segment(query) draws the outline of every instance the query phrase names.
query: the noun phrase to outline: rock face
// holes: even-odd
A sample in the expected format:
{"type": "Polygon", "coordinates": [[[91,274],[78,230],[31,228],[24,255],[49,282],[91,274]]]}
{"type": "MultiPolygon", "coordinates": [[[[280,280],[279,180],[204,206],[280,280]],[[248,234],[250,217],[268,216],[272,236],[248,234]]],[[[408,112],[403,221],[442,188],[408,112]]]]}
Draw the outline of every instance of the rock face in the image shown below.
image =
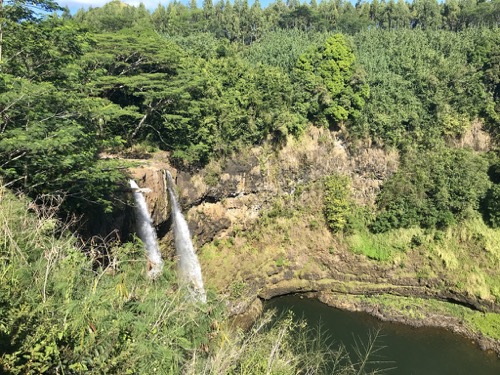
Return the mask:
{"type": "Polygon", "coordinates": [[[286,203],[299,200],[302,207],[318,205],[323,199],[313,191],[308,194],[296,194],[306,187],[321,181],[323,177],[336,173],[350,176],[352,183],[352,197],[358,203],[369,206],[373,204],[383,182],[395,172],[398,166],[398,155],[367,145],[345,148],[343,134],[312,127],[298,140],[290,139],[285,147],[278,151],[266,145],[249,149],[195,171],[178,171],[166,163],[167,157],[144,162],[144,166],[132,169],[131,174],[140,187],[153,190],[146,197],[155,224],[164,230],[159,233],[165,243],[172,241],[168,233],[170,212],[162,170],[168,169],[174,177],[182,210],[186,217],[197,249],[204,246],[200,259],[206,283],[215,287],[238,302],[230,310],[246,326],[259,309],[256,297],[266,299],[285,294],[299,292],[329,293],[356,295],[381,295],[414,296],[450,301],[482,311],[500,311],[499,304],[457,291],[455,286],[446,284],[446,275],[439,272],[424,278],[418,276],[423,259],[417,250],[409,250],[405,265],[396,260],[389,263],[372,261],[364,256],[354,254],[339,243],[324,224],[320,225],[309,217],[300,217],[298,222],[275,219],[271,233],[263,231],[258,234],[265,237],[245,242],[253,233],[265,213],[270,213],[277,198],[286,203]],[[231,249],[222,253],[224,246],[231,249]],[[281,237],[280,241],[274,241],[274,237],[281,237]],[[249,302],[240,306],[239,301],[249,302]],[[246,233],[247,237],[238,234],[246,233]]]}
{"type": "Polygon", "coordinates": [[[170,213],[163,170],[168,169],[174,177],[179,192],[180,204],[187,215],[190,228],[199,245],[226,236],[236,230],[244,230],[250,227],[259,216],[260,211],[276,196],[293,194],[299,187],[333,173],[339,173],[351,176],[353,183],[353,195],[356,200],[365,204],[372,204],[383,180],[392,174],[398,166],[397,153],[387,153],[379,149],[362,147],[354,154],[348,153],[339,134],[322,128],[311,127],[299,140],[292,139],[278,152],[267,146],[254,148],[217,163],[210,164],[202,170],[191,172],[178,171],[166,162],[166,157],[145,161],[142,166],[130,169],[131,176],[141,188],[148,188],[151,192],[144,194],[155,225],[159,227],[168,222],[170,213]]]}
{"type": "Polygon", "coordinates": [[[448,141],[452,146],[462,148],[468,148],[472,149],[476,151],[481,151],[483,152],[492,150],[492,141],[491,137],[488,132],[483,129],[483,124],[480,120],[476,120],[471,123],[469,128],[458,138],[454,139],[449,139],[448,141]]]}
{"type": "Polygon", "coordinates": [[[262,313],[263,309],[263,303],[259,298],[255,298],[252,302],[248,303],[244,301],[240,304],[236,304],[229,307],[229,312],[232,317],[230,321],[230,325],[237,327],[241,329],[245,330],[251,327],[252,325],[262,313]]]}
{"type": "Polygon", "coordinates": [[[298,188],[332,173],[346,174],[352,177],[354,199],[365,204],[373,204],[382,182],[396,170],[398,165],[397,153],[387,153],[379,149],[362,147],[354,154],[350,154],[344,146],[340,135],[327,129],[311,127],[299,140],[291,139],[284,148],[277,152],[267,147],[257,147],[216,164],[214,163],[195,173],[179,172],[176,181],[179,188],[181,202],[184,207],[189,208],[188,215],[190,226],[200,245],[210,241],[215,238],[222,238],[231,233],[236,226],[238,230],[246,230],[259,216],[259,212],[276,196],[293,194],[298,188]]]}
{"type": "MultiPolygon", "coordinates": [[[[148,188],[152,191],[145,195],[153,219],[158,228],[168,222],[170,214],[163,173],[167,168],[175,178],[183,211],[187,214],[190,227],[199,245],[203,244],[231,233],[235,225],[240,229],[248,227],[254,222],[262,208],[275,196],[294,193],[296,189],[303,185],[333,173],[349,175],[352,180],[352,191],[354,199],[359,203],[372,205],[382,183],[397,169],[399,162],[397,152],[389,152],[373,147],[369,144],[357,146],[355,151],[348,151],[345,146],[342,133],[322,128],[310,127],[300,139],[289,139],[285,147],[277,151],[268,146],[256,147],[219,162],[210,164],[203,169],[189,172],[178,171],[167,162],[167,155],[163,153],[156,154],[153,159],[142,160],[142,166],[130,169],[131,176],[143,188],[148,188]]],[[[449,140],[450,144],[456,147],[471,147],[478,151],[489,150],[491,141],[479,122],[474,122],[460,139],[449,140]]]]}
{"type": "MultiPolygon", "coordinates": [[[[289,139],[286,146],[278,150],[268,145],[252,148],[218,162],[214,162],[199,170],[187,172],[177,170],[167,163],[167,155],[159,154],[148,160],[136,160],[141,166],[130,169],[130,175],[140,187],[151,190],[145,196],[152,218],[158,230],[160,240],[164,245],[171,246],[170,221],[170,209],[163,171],[168,169],[173,176],[178,190],[181,208],[186,217],[197,248],[213,241],[234,237],[234,233],[251,231],[252,227],[277,197],[290,197],[305,186],[320,180],[325,176],[334,173],[349,175],[352,181],[353,196],[356,201],[369,205],[373,204],[381,183],[397,170],[398,162],[397,154],[391,154],[375,148],[359,146],[355,152],[349,151],[344,146],[342,134],[322,128],[311,127],[300,139],[289,139]]],[[[267,281],[256,281],[254,272],[246,270],[245,282],[251,283],[255,298],[267,281]]],[[[284,259],[290,257],[290,263],[308,262],[308,258],[298,256],[300,250],[282,249],[284,259]]],[[[297,276],[290,267],[282,267],[269,277],[270,281],[282,279],[280,271],[285,270],[287,281],[297,276]]],[[[316,239],[312,238],[308,245],[314,250],[321,248],[322,244],[314,244],[316,239]]],[[[319,279],[330,275],[317,273],[310,278],[319,279]]],[[[318,236],[329,236],[328,231],[318,236]]]]}
{"type": "Polygon", "coordinates": [[[146,165],[139,167],[129,169],[131,178],[135,180],[139,187],[146,190],[144,194],[148,208],[149,208],[151,217],[154,223],[158,226],[166,222],[170,216],[170,206],[169,206],[167,190],[163,169],[158,166],[152,165],[146,165]]]}
{"type": "Polygon", "coordinates": [[[332,173],[338,173],[350,175],[353,179],[354,187],[358,199],[372,202],[380,182],[394,172],[397,167],[398,161],[396,155],[389,155],[380,150],[368,148],[362,149],[358,153],[349,155],[344,146],[342,141],[336,134],[324,129],[312,128],[299,140],[292,140],[277,154],[267,152],[261,148],[252,149],[252,154],[247,156],[243,164],[235,160],[229,160],[219,174],[219,182],[208,189],[207,195],[212,197],[229,196],[238,196],[259,193],[266,193],[271,195],[293,193],[297,187],[306,183],[317,180],[332,173]]]}

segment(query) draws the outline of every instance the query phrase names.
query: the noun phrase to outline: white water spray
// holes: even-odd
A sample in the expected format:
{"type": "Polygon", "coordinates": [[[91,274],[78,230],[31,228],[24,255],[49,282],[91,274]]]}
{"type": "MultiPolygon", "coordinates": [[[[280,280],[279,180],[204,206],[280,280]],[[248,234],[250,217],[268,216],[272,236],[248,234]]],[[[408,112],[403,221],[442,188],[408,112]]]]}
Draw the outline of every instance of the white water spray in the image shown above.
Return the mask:
{"type": "Polygon", "coordinates": [[[168,191],[170,199],[176,254],[178,259],[177,264],[179,278],[183,284],[187,286],[194,298],[204,303],[207,301],[202,278],[201,268],[194,250],[188,226],[186,221],[180,210],[174,190],[174,183],[170,172],[166,171],[168,186],[168,191]]]}
{"type": "Polygon", "coordinates": [[[148,189],[140,189],[134,180],[130,180],[129,183],[132,189],[135,202],[135,207],[137,227],[137,231],[140,238],[143,242],[145,246],[149,269],[148,276],[153,279],[157,277],[162,273],[163,263],[158,246],[157,236],[143,194],[148,189]]]}

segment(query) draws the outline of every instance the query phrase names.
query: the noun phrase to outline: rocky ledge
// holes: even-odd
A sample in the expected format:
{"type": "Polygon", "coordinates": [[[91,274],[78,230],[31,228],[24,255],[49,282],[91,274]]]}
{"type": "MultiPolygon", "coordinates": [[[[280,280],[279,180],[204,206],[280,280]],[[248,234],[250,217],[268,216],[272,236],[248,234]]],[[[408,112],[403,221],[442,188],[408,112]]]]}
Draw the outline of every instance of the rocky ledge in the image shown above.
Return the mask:
{"type": "MultiPolygon", "coordinates": [[[[292,293],[312,293],[321,300],[333,306],[355,311],[365,311],[383,319],[414,325],[443,326],[477,341],[483,347],[500,353],[498,341],[486,338],[466,327],[460,319],[430,310],[415,319],[404,314],[404,309],[391,308],[354,297],[396,296],[402,298],[417,298],[447,302],[477,312],[500,313],[500,307],[491,294],[472,293],[449,278],[452,271],[443,266],[443,260],[436,256],[432,260],[423,248],[404,248],[404,258],[387,261],[376,261],[351,252],[344,243],[327,229],[321,214],[322,192],[313,186],[320,186],[322,177],[337,173],[350,176],[352,183],[352,197],[359,204],[368,206],[372,205],[382,183],[398,168],[398,154],[359,144],[353,151],[345,148],[342,134],[312,127],[300,140],[291,140],[278,152],[269,146],[256,147],[211,164],[200,170],[179,171],[164,162],[164,158],[144,162],[143,166],[131,171],[141,187],[148,187],[157,193],[148,197],[154,220],[159,228],[168,228],[169,213],[161,170],[169,169],[175,177],[181,203],[199,252],[206,284],[235,301],[230,308],[233,315],[246,326],[257,316],[262,307],[259,300],[292,293]],[[286,210],[293,201],[302,213],[295,219],[286,217],[286,210]],[[279,212],[266,224],[261,222],[263,218],[270,217],[268,212],[279,212]]],[[[163,249],[168,249],[169,236],[166,229],[163,249]]]]}
{"type": "Polygon", "coordinates": [[[368,299],[362,297],[373,293],[373,288],[364,292],[360,288],[356,294],[351,294],[347,291],[341,292],[336,292],[329,290],[318,291],[316,286],[291,281],[278,292],[277,288],[264,289],[260,295],[254,299],[248,298],[234,303],[230,305],[231,320],[233,324],[244,329],[248,328],[259,317],[263,310],[263,300],[290,294],[301,294],[309,298],[314,298],[331,307],[353,312],[365,312],[383,321],[399,323],[417,327],[433,327],[446,329],[467,338],[473,343],[478,345],[482,350],[495,352],[500,359],[500,340],[496,340],[470,328],[464,319],[418,305],[414,305],[414,300],[406,303],[400,295],[403,308],[395,308],[378,302],[376,296],[384,297],[384,294],[377,294],[374,298],[368,299]]]}

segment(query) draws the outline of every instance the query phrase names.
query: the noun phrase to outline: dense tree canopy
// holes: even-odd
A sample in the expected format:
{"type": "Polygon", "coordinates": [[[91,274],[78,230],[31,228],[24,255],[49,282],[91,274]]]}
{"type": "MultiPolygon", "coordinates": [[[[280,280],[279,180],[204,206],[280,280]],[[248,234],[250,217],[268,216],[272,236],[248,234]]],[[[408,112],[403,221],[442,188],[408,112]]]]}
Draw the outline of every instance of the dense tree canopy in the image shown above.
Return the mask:
{"type": "Polygon", "coordinates": [[[102,146],[110,140],[98,140],[95,136],[98,123],[95,110],[106,104],[107,100],[99,98],[92,99],[84,95],[87,89],[77,80],[81,68],[76,64],[89,46],[90,39],[76,27],[54,16],[35,23],[29,20],[11,25],[9,33],[5,35],[6,59],[2,65],[0,89],[0,104],[2,120],[0,137],[1,173],[13,187],[19,188],[35,197],[41,194],[60,194],[67,197],[67,209],[71,211],[84,212],[89,205],[110,210],[109,196],[116,187],[115,182],[122,177],[99,164],[98,153],[102,146]]]}
{"type": "Polygon", "coordinates": [[[86,202],[110,203],[111,196],[105,192],[120,178],[114,167],[102,167],[99,152],[144,144],[169,151],[179,166],[199,165],[244,146],[268,140],[283,143],[289,135],[299,136],[308,122],[319,126],[342,127],[353,137],[369,137],[382,145],[391,145],[403,150],[416,146],[432,149],[443,139],[457,137],[465,132],[473,121],[482,121],[494,137],[499,135],[498,30],[494,27],[470,28],[479,25],[494,25],[499,2],[470,3],[449,1],[441,3],[423,0],[410,4],[400,1],[349,4],[326,1],[305,5],[277,2],[263,9],[258,2],[204,2],[201,7],[174,2],[165,7],[160,5],[151,13],[142,6],[132,7],[115,0],[100,8],[81,10],[74,16],[64,13],[60,16],[45,13],[59,8],[53,1],[4,2],[2,17],[4,59],[2,63],[0,152],[2,156],[1,173],[11,185],[34,195],[55,191],[80,200],[68,204],[83,211],[86,202]],[[355,34],[351,39],[337,31],[355,34]]]}
{"type": "MultiPolygon", "coordinates": [[[[421,143],[434,142],[446,136],[457,136],[470,126],[471,121],[480,117],[494,124],[498,124],[493,108],[498,101],[495,96],[496,87],[490,86],[483,72],[482,62],[472,56],[489,40],[494,39],[498,32],[486,29],[480,30],[474,29],[456,33],[441,31],[401,30],[396,32],[380,30],[362,32],[355,36],[360,63],[366,70],[369,84],[372,94],[359,121],[353,126],[352,131],[362,134],[368,134],[375,139],[399,147],[416,142],[421,143]],[[470,60],[475,58],[478,64],[470,60]]],[[[489,56],[492,47],[488,45],[485,49],[484,61],[492,61],[489,56]]]]}
{"type": "Polygon", "coordinates": [[[416,0],[410,3],[403,0],[377,1],[357,1],[354,6],[350,1],[343,2],[330,0],[312,1],[308,5],[292,1],[286,3],[280,0],[269,4],[265,9],[261,8],[260,1],[255,1],[250,7],[247,1],[237,1],[233,2],[220,0],[216,2],[204,2],[201,10],[193,2],[188,6],[180,2],[171,3],[166,7],[159,5],[152,16],[156,28],[166,33],[190,33],[200,31],[208,31],[230,40],[250,44],[270,31],[287,30],[317,31],[321,32],[340,31],[350,34],[371,28],[382,29],[427,29],[431,30],[442,29],[457,31],[476,26],[497,26],[500,18],[500,5],[498,0],[484,1],[460,1],[452,0],[441,2],[434,0],[416,0]]]}
{"type": "Polygon", "coordinates": [[[297,106],[300,112],[304,113],[313,122],[319,125],[334,125],[349,119],[356,119],[364,106],[365,100],[369,95],[368,86],[364,84],[363,74],[355,63],[355,56],[346,39],[342,34],[336,34],[327,39],[324,44],[307,52],[300,56],[293,72],[298,94],[297,106]]]}

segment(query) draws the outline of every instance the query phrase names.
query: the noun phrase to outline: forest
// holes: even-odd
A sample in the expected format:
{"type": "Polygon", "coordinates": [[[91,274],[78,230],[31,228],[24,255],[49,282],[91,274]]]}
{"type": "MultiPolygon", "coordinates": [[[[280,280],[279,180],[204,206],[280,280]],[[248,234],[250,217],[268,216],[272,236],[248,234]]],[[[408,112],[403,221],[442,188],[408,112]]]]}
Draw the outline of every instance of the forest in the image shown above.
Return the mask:
{"type": "MultiPolygon", "coordinates": [[[[320,372],[288,335],[297,328],[287,319],[266,332],[255,331],[228,340],[226,336],[224,303],[213,294],[208,305],[192,308],[175,289],[175,274],[167,272],[158,282],[149,283],[133,260],[142,247],[136,242],[109,244],[102,255],[79,245],[92,217],[110,217],[124,206],[121,197],[126,180],[126,163],[114,158],[102,158],[103,153],[138,159],[159,149],[167,152],[175,168],[193,173],[213,161],[257,145],[268,144],[278,150],[313,126],[338,132],[352,151],[366,144],[399,154],[399,168],[383,185],[374,207],[367,209],[351,203],[348,177],[331,175],[324,180],[324,217],[332,233],[340,235],[358,232],[366,236],[378,236],[408,227],[434,233],[475,220],[500,238],[500,16],[500,0],[482,0],[346,1],[338,0],[273,2],[264,7],[256,0],[170,2],[151,10],[113,1],[101,7],[82,9],[73,14],[52,0],[0,1],[0,323],[0,367],[6,374],[65,373],[245,373],[249,369],[269,374],[266,352],[277,337],[289,342],[271,369],[277,373],[320,372]],[[489,141],[481,152],[454,144],[469,131],[486,133],[489,141]],[[258,355],[238,351],[237,347],[258,347],[258,355]],[[120,267],[102,269],[102,258],[120,267]]],[[[497,305],[500,301],[500,284],[493,287],[497,305]]]]}

